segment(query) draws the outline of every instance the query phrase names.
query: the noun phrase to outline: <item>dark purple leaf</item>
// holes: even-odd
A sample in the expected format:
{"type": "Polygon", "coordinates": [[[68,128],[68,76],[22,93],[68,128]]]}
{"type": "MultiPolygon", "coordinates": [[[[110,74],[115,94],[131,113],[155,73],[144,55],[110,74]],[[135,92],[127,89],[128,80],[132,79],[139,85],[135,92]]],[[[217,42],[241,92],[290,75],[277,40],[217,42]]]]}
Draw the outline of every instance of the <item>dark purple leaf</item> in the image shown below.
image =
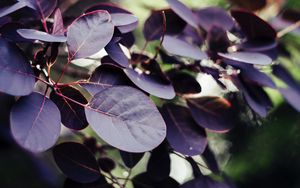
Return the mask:
{"type": "Polygon", "coordinates": [[[88,183],[79,183],[70,179],[66,179],[66,181],[64,183],[64,187],[62,188],[115,188],[112,185],[108,184],[103,175],[102,177],[101,175],[100,180],[99,178],[96,182],[88,183]]]}
{"type": "Polygon", "coordinates": [[[202,98],[193,99],[189,99],[188,98],[187,103],[191,111],[191,113],[194,119],[198,124],[199,125],[211,131],[218,132],[226,132],[230,130],[234,125],[234,121],[233,123],[234,116],[230,102],[223,98],[217,97],[200,97],[202,98]]]}
{"type": "MultiPolygon", "coordinates": [[[[50,95],[50,99],[56,104],[60,111],[61,115],[61,120],[63,124],[67,127],[71,129],[77,130],[81,130],[87,127],[88,125],[85,115],[84,107],[79,105],[64,98],[59,95],[58,96],[54,90],[50,95]]],[[[85,98],[80,92],[80,91],[72,87],[64,87],[60,89],[56,92],[60,92],[63,95],[71,99],[83,104],[87,104],[88,102],[85,98]]]]}
{"type": "Polygon", "coordinates": [[[179,1],[177,0],[167,0],[168,3],[173,11],[185,21],[190,25],[197,29],[198,29],[198,20],[196,15],[187,7],[179,1]]]}
{"type": "Polygon", "coordinates": [[[279,65],[275,65],[271,67],[273,68],[273,74],[280,79],[286,83],[287,85],[295,90],[297,90],[300,94],[300,85],[283,66],[279,65]]]}
{"type": "Polygon", "coordinates": [[[83,15],[75,20],[69,27],[67,33],[67,41],[69,52],[71,59],[78,59],[87,57],[92,55],[96,53],[106,46],[112,38],[114,31],[114,26],[111,21],[111,18],[108,12],[104,11],[95,11],[83,15]]]}
{"type": "Polygon", "coordinates": [[[124,72],[120,68],[110,64],[103,64],[96,68],[95,70],[92,74],[88,81],[86,83],[82,83],[81,86],[85,88],[91,95],[94,95],[102,91],[107,88],[114,86],[121,85],[131,85],[132,83],[127,77],[124,72]]]}
{"type": "Polygon", "coordinates": [[[56,10],[54,14],[54,18],[52,32],[53,35],[64,35],[65,31],[62,15],[60,10],[59,8],[57,9],[56,10]]]}
{"type": "Polygon", "coordinates": [[[178,38],[179,38],[185,41],[190,41],[191,44],[196,44],[194,45],[201,46],[203,44],[204,40],[204,36],[201,36],[203,35],[196,30],[196,29],[189,25],[186,25],[186,26],[183,31],[179,36],[178,38]]]}
{"type": "Polygon", "coordinates": [[[168,64],[173,64],[184,65],[184,62],[180,61],[180,60],[173,56],[170,56],[167,54],[162,50],[160,50],[159,53],[161,58],[163,62],[163,63],[168,64]]]}
{"type": "Polygon", "coordinates": [[[232,9],[231,14],[238,23],[242,30],[246,35],[248,39],[257,39],[259,40],[264,39],[268,39],[273,40],[276,38],[277,34],[273,27],[271,26],[265,21],[259,17],[254,14],[254,13],[243,10],[233,10],[232,9]]]}
{"type": "Polygon", "coordinates": [[[85,12],[90,12],[98,10],[105,10],[109,12],[110,14],[119,13],[131,14],[132,13],[120,7],[116,4],[110,3],[99,3],[95,5],[94,5],[86,10],[85,12]]]}
{"type": "Polygon", "coordinates": [[[161,37],[164,33],[164,20],[162,11],[163,12],[164,12],[166,19],[166,33],[164,34],[173,35],[178,34],[183,30],[186,25],[186,22],[184,21],[178,16],[170,9],[164,9],[162,10],[158,10],[152,11],[151,15],[150,16],[145,22],[145,23],[143,31],[144,36],[148,41],[157,40],[161,38],[161,37]]]}
{"type": "Polygon", "coordinates": [[[183,188],[216,188],[235,188],[235,186],[233,186],[226,182],[222,182],[216,181],[212,179],[211,178],[206,176],[202,176],[202,177],[197,178],[189,181],[185,183],[180,187],[183,188]]]}
{"type": "Polygon", "coordinates": [[[171,99],[175,97],[175,92],[173,87],[172,84],[166,84],[163,80],[159,79],[158,79],[154,76],[149,75],[144,73],[139,73],[136,71],[130,68],[127,68],[123,70],[128,77],[136,86],[150,94],[161,98],[167,99],[171,99]]]}
{"type": "Polygon", "coordinates": [[[97,180],[101,177],[98,164],[93,154],[90,150],[89,150],[83,145],[78,143],[72,142],[66,142],[53,147],[53,153],[54,159],[57,165],[60,169],[66,176],[74,181],[81,183],[89,183],[93,182],[97,180]]]}
{"type": "Polygon", "coordinates": [[[28,150],[34,152],[40,152],[45,151],[54,145],[59,137],[60,133],[61,125],[60,127],[61,117],[59,111],[55,104],[50,100],[44,96],[38,93],[33,93],[25,97],[21,97],[13,107],[10,118],[11,120],[11,131],[14,138],[19,145],[28,150]]]}
{"type": "Polygon", "coordinates": [[[115,13],[111,14],[112,23],[119,29],[121,33],[127,33],[131,31],[132,31],[137,28],[138,24],[138,18],[135,16],[131,14],[118,13],[115,13]]]}
{"type": "Polygon", "coordinates": [[[198,23],[204,30],[208,32],[211,28],[213,26],[217,26],[222,28],[225,30],[231,30],[234,26],[235,24],[232,18],[224,9],[217,7],[209,7],[207,8],[201,9],[196,11],[195,13],[198,17],[198,23]]]}
{"type": "Polygon", "coordinates": [[[213,152],[208,145],[205,150],[202,154],[202,156],[209,169],[214,173],[219,173],[220,171],[218,163],[215,156],[213,152]]]}
{"type": "Polygon", "coordinates": [[[191,156],[201,154],[204,150],[207,144],[206,134],[204,130],[196,124],[196,123],[193,119],[191,114],[188,108],[172,104],[165,104],[162,109],[162,114],[167,125],[167,139],[170,144],[174,150],[181,153],[185,155],[189,155],[191,156]]]}
{"type": "Polygon", "coordinates": [[[233,82],[242,93],[246,101],[251,109],[262,117],[266,117],[270,108],[272,107],[272,103],[270,99],[266,93],[260,86],[254,85],[251,84],[246,82],[239,77],[233,77],[232,75],[232,80],[233,82]]]}
{"type": "Polygon", "coordinates": [[[43,21],[46,21],[47,19],[52,13],[56,7],[57,3],[57,0],[19,0],[17,1],[24,2],[25,2],[27,6],[37,11],[40,17],[43,21]]]}
{"type": "Polygon", "coordinates": [[[32,29],[18,29],[17,32],[23,37],[27,39],[35,40],[39,40],[47,42],[65,42],[67,41],[67,37],[63,35],[55,35],[49,34],[45,32],[40,31],[32,29]]]}
{"type": "Polygon", "coordinates": [[[108,173],[112,171],[114,168],[115,170],[116,165],[114,161],[111,159],[107,157],[102,157],[97,160],[98,162],[98,164],[101,170],[103,170],[103,171],[108,173]]]}
{"type": "Polygon", "coordinates": [[[201,87],[197,80],[191,75],[187,73],[183,72],[180,72],[176,70],[172,70],[172,71],[167,72],[168,77],[169,77],[174,88],[176,93],[184,95],[185,94],[197,94],[201,92],[201,87]]]}
{"type": "Polygon", "coordinates": [[[295,90],[292,88],[279,88],[279,90],[287,102],[295,109],[299,112],[300,112],[300,92],[296,90],[295,90]]]}
{"type": "Polygon", "coordinates": [[[242,8],[252,11],[256,11],[263,8],[267,5],[267,0],[241,0],[243,1],[239,0],[228,0],[234,4],[232,5],[236,5],[242,8]]]}
{"type": "Polygon", "coordinates": [[[171,170],[171,161],[168,150],[167,145],[164,143],[162,143],[159,147],[155,148],[151,153],[147,166],[147,172],[151,177],[152,180],[159,181],[163,181],[163,180],[168,178],[171,170]]]}
{"type": "Polygon", "coordinates": [[[161,181],[156,181],[152,180],[152,176],[147,173],[143,173],[134,177],[132,181],[134,186],[134,188],[179,188],[179,183],[175,180],[173,178],[169,177],[168,178],[161,181]]]}
{"type": "Polygon", "coordinates": [[[217,52],[227,52],[227,50],[230,45],[230,41],[227,35],[226,29],[225,31],[222,27],[221,27],[213,25],[208,32],[207,37],[207,41],[209,49],[209,50],[215,54],[217,52]]]}
{"type": "Polygon", "coordinates": [[[129,61],[127,57],[124,53],[119,44],[111,41],[108,45],[105,46],[105,49],[111,59],[112,59],[121,66],[124,67],[128,67],[129,65],[129,61]]]}
{"type": "Polygon", "coordinates": [[[4,40],[0,38],[0,56],[2,57],[0,61],[0,91],[11,95],[20,96],[26,95],[30,94],[33,90],[35,82],[35,77],[30,65],[29,61],[20,49],[15,45],[4,40]]]}
{"type": "Polygon", "coordinates": [[[251,83],[252,83],[256,84],[260,86],[269,87],[275,89],[276,87],[276,86],[272,79],[266,74],[260,71],[252,66],[248,66],[247,68],[243,68],[240,73],[241,77],[251,83]]]}
{"type": "Polygon", "coordinates": [[[184,41],[174,37],[165,35],[164,39],[163,44],[162,44],[165,50],[171,54],[181,56],[187,57],[197,60],[207,59],[207,55],[203,52],[199,48],[188,43],[184,41]]]}
{"type": "Polygon", "coordinates": [[[0,9],[0,18],[5,16],[18,10],[28,5],[24,2],[18,2],[10,6],[5,7],[0,9]]]}
{"type": "Polygon", "coordinates": [[[145,153],[131,153],[119,150],[121,157],[124,163],[128,168],[132,168],[143,158],[144,154],[145,153]]]}
{"type": "Polygon", "coordinates": [[[267,56],[260,53],[250,52],[235,52],[231,53],[218,53],[218,55],[226,61],[227,60],[231,61],[235,61],[238,63],[245,63],[259,65],[268,65],[272,63],[272,59],[267,56]]]}
{"type": "Polygon", "coordinates": [[[164,121],[153,102],[143,93],[136,89],[124,86],[119,86],[106,89],[94,96],[86,109],[86,117],[91,126],[100,137],[109,144],[119,149],[130,152],[143,152],[151,150],[156,147],[162,142],[166,135],[166,129],[164,121]],[[113,134],[118,136],[110,136],[113,134]]]}
{"type": "Polygon", "coordinates": [[[127,32],[129,33],[122,34],[122,37],[120,41],[121,44],[128,48],[131,48],[135,43],[135,37],[133,33],[131,32],[127,32]]]}

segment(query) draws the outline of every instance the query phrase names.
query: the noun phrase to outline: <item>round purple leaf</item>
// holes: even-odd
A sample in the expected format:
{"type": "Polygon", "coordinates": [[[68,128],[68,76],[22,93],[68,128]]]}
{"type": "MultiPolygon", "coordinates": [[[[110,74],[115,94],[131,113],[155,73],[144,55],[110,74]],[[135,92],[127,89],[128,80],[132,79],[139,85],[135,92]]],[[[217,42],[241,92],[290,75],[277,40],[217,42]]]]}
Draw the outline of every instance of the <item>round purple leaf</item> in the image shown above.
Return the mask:
{"type": "Polygon", "coordinates": [[[20,96],[27,95],[31,93],[34,87],[35,81],[35,77],[30,65],[29,61],[20,49],[15,45],[6,41],[6,40],[0,38],[0,56],[2,57],[0,60],[0,91],[11,95],[20,96]]]}
{"type": "Polygon", "coordinates": [[[11,124],[11,131],[14,138],[19,145],[28,150],[34,152],[41,152],[46,150],[53,146],[57,140],[60,134],[61,124],[60,126],[61,117],[58,109],[54,103],[50,100],[44,96],[38,93],[33,93],[25,97],[21,97],[13,107],[10,118],[11,124]]]}
{"type": "Polygon", "coordinates": [[[111,17],[107,11],[95,11],[83,15],[75,20],[69,27],[67,33],[67,41],[69,53],[71,59],[78,59],[87,57],[92,55],[98,52],[108,44],[112,38],[114,31],[114,26],[111,21],[111,17]]]}
{"type": "Polygon", "coordinates": [[[144,73],[139,73],[136,71],[130,68],[123,69],[125,73],[132,82],[137,86],[148,93],[155,96],[166,99],[171,99],[175,97],[175,92],[173,87],[172,84],[166,84],[161,80],[151,75],[148,75],[144,73]]]}
{"type": "Polygon", "coordinates": [[[163,119],[157,109],[154,103],[145,94],[138,90],[130,87],[122,86],[109,88],[100,92],[93,97],[85,111],[87,119],[94,131],[105,141],[109,144],[121,150],[132,152],[143,152],[151,150],[159,145],[164,139],[166,135],[166,126],[163,119]]]}
{"type": "Polygon", "coordinates": [[[221,133],[229,131],[234,125],[234,116],[230,102],[223,98],[217,97],[200,97],[202,98],[193,99],[189,99],[188,98],[187,103],[190,109],[192,115],[194,119],[198,124],[199,125],[211,131],[217,132],[221,132],[221,133]]]}
{"type": "MultiPolygon", "coordinates": [[[[71,129],[77,130],[81,130],[87,127],[88,125],[85,115],[84,107],[77,104],[59,95],[58,96],[54,90],[50,95],[50,99],[56,104],[60,111],[61,115],[62,124],[71,129]]],[[[60,89],[56,92],[60,92],[63,95],[71,99],[83,104],[87,104],[88,102],[84,96],[80,93],[80,91],[72,87],[64,87],[60,89]]]]}
{"type": "Polygon", "coordinates": [[[55,146],[53,150],[53,154],[56,164],[67,177],[77,182],[82,183],[89,183],[93,182],[97,180],[101,177],[98,164],[93,154],[90,150],[89,150],[83,145],[78,143],[72,142],[66,142],[55,146]]]}
{"type": "Polygon", "coordinates": [[[167,139],[170,144],[173,148],[175,150],[185,155],[190,155],[190,156],[202,154],[205,149],[207,145],[206,132],[200,127],[199,127],[193,119],[191,114],[188,109],[185,107],[172,104],[165,104],[162,109],[162,114],[167,125],[167,139]]]}
{"type": "Polygon", "coordinates": [[[210,7],[202,9],[196,11],[196,15],[198,16],[198,22],[200,26],[208,32],[213,25],[221,27],[225,30],[231,30],[234,26],[235,24],[232,18],[224,9],[217,7],[210,7]]]}

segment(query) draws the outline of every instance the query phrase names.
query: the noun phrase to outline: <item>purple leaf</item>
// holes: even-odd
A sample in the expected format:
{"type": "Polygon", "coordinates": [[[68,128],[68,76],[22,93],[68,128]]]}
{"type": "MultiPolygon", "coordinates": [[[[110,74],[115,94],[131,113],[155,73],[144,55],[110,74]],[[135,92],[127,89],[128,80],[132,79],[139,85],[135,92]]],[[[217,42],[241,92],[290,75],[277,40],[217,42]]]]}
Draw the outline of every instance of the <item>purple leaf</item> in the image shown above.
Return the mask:
{"type": "Polygon", "coordinates": [[[20,49],[15,45],[4,40],[0,38],[0,56],[2,57],[0,61],[0,91],[11,95],[20,96],[26,95],[30,94],[33,90],[35,82],[35,77],[30,65],[29,61],[20,49]]]}
{"type": "Polygon", "coordinates": [[[176,70],[172,70],[168,72],[167,73],[167,74],[175,90],[175,92],[182,95],[187,94],[197,94],[201,92],[201,87],[199,83],[193,76],[189,74],[184,72],[180,72],[176,70]]]}
{"type": "Polygon", "coordinates": [[[107,88],[114,86],[123,85],[132,85],[132,82],[128,79],[126,75],[122,70],[122,69],[111,64],[103,64],[98,67],[94,71],[89,79],[86,83],[82,83],[81,86],[85,88],[91,95],[94,95],[102,91],[107,88]]]}
{"type": "Polygon", "coordinates": [[[27,6],[35,10],[39,13],[40,18],[44,21],[48,20],[47,19],[52,13],[56,7],[57,3],[57,0],[19,0],[17,1],[24,2],[25,2],[27,6]]]}
{"type": "Polygon", "coordinates": [[[200,50],[201,49],[188,43],[184,41],[174,37],[165,35],[164,39],[163,44],[162,44],[165,50],[170,53],[174,55],[182,56],[190,58],[197,60],[200,60],[208,58],[206,54],[200,50]]]}
{"type": "Polygon", "coordinates": [[[272,103],[270,99],[266,93],[260,86],[254,85],[253,85],[250,83],[244,82],[246,81],[241,79],[243,78],[232,76],[231,79],[233,82],[242,93],[246,101],[251,109],[262,117],[266,117],[268,114],[269,109],[272,107],[272,103]]]}
{"type": "Polygon", "coordinates": [[[60,10],[59,8],[55,11],[54,16],[54,18],[52,32],[53,35],[64,35],[65,31],[62,15],[60,10]]]}
{"type": "Polygon", "coordinates": [[[154,103],[145,94],[138,90],[130,87],[120,86],[109,88],[100,92],[93,97],[85,111],[87,119],[94,131],[105,141],[109,144],[121,150],[132,152],[143,152],[151,150],[159,145],[164,139],[166,135],[166,127],[164,122],[154,103]],[[118,136],[112,136],[112,134],[116,135],[118,136]]]}
{"type": "Polygon", "coordinates": [[[50,100],[44,96],[38,93],[33,93],[31,94],[20,98],[13,107],[11,113],[10,120],[11,118],[11,131],[14,138],[19,145],[28,150],[32,152],[40,152],[45,151],[54,145],[59,137],[61,128],[60,124],[61,118],[59,111],[55,104],[50,100]]]}
{"type": "Polygon", "coordinates": [[[127,33],[131,31],[132,31],[137,28],[138,24],[138,18],[135,16],[131,14],[119,13],[115,13],[111,14],[112,23],[122,32],[120,33],[127,33]]]}
{"type": "Polygon", "coordinates": [[[110,3],[99,3],[97,4],[92,6],[85,11],[86,12],[90,12],[98,10],[105,10],[111,14],[117,13],[121,13],[130,14],[132,13],[120,7],[116,4],[110,3]]]}
{"type": "Polygon", "coordinates": [[[133,33],[134,32],[127,32],[129,33],[122,34],[120,42],[121,44],[128,48],[131,48],[135,43],[135,37],[133,33]]]}
{"type": "Polygon", "coordinates": [[[235,52],[231,53],[218,53],[218,55],[226,61],[228,60],[231,61],[235,61],[238,63],[245,63],[259,65],[268,65],[272,63],[272,59],[267,56],[260,53],[250,52],[235,52]]]}
{"type": "Polygon", "coordinates": [[[171,161],[167,146],[165,143],[162,143],[162,144],[153,150],[149,159],[147,166],[147,173],[152,177],[150,178],[156,181],[163,181],[163,180],[168,178],[171,170],[171,161]]]}
{"type": "Polygon", "coordinates": [[[261,72],[257,69],[252,66],[249,66],[246,68],[241,69],[240,75],[246,80],[251,83],[258,84],[256,85],[268,87],[275,89],[276,87],[276,86],[272,79],[266,74],[262,72],[261,72]]]}
{"type": "Polygon", "coordinates": [[[167,139],[170,144],[174,150],[183,154],[191,156],[201,154],[205,149],[207,145],[206,132],[200,127],[199,127],[193,119],[191,114],[188,109],[185,107],[172,104],[165,104],[161,111],[167,125],[167,139]]]}
{"type": "Polygon", "coordinates": [[[279,90],[287,102],[295,109],[299,112],[300,112],[300,92],[296,90],[295,90],[292,88],[279,88],[279,90]]]}
{"type": "Polygon", "coordinates": [[[0,18],[5,16],[18,10],[26,6],[27,4],[24,2],[18,2],[10,6],[6,7],[0,9],[0,18]]]}
{"type": "Polygon", "coordinates": [[[201,47],[204,42],[204,36],[201,36],[203,35],[199,33],[196,29],[189,25],[186,25],[183,31],[179,36],[178,38],[179,38],[185,41],[191,41],[191,43],[196,45],[201,47]]]}
{"type": "Polygon", "coordinates": [[[211,28],[213,26],[218,26],[224,29],[225,30],[231,30],[234,26],[235,24],[232,18],[224,9],[217,7],[209,7],[203,9],[197,10],[195,14],[196,14],[198,18],[198,22],[200,26],[208,32],[211,28]]]}
{"type": "MultiPolygon", "coordinates": [[[[9,127],[10,121],[10,113],[11,109],[15,102],[15,97],[7,94],[3,93],[0,92],[0,107],[1,105],[0,112],[1,116],[0,117],[0,123],[1,127],[0,132],[0,136],[3,136],[1,133],[1,129],[3,130],[4,127],[9,127]]],[[[7,137],[11,137],[11,135],[9,134],[5,135],[4,134],[5,139],[7,137]]]]}
{"type": "Polygon", "coordinates": [[[242,30],[246,35],[248,39],[257,39],[259,40],[264,39],[268,39],[273,40],[276,38],[277,34],[274,28],[271,26],[265,21],[259,17],[254,14],[254,13],[243,10],[233,10],[232,9],[231,14],[238,23],[242,30]]]}
{"type": "Polygon", "coordinates": [[[180,187],[183,188],[216,188],[235,188],[235,186],[228,184],[230,183],[224,182],[219,182],[214,180],[209,177],[205,176],[202,176],[195,179],[189,181],[185,183],[180,187]]]}
{"type": "MultiPolygon", "coordinates": [[[[71,129],[77,130],[81,130],[87,127],[88,125],[85,115],[84,107],[72,102],[71,101],[66,99],[59,95],[58,96],[54,90],[50,95],[50,99],[56,104],[60,111],[61,117],[61,122],[67,127],[71,129]]],[[[60,89],[56,92],[60,92],[63,95],[78,102],[82,104],[87,104],[88,102],[85,98],[80,92],[80,91],[72,87],[64,87],[60,89]]]]}
{"type": "Polygon", "coordinates": [[[283,66],[279,65],[276,65],[272,66],[273,70],[273,74],[280,79],[286,83],[287,85],[295,90],[300,93],[300,86],[297,82],[291,75],[283,66]]]}
{"type": "Polygon", "coordinates": [[[124,67],[128,67],[129,65],[129,61],[127,57],[124,53],[119,44],[120,43],[116,43],[112,41],[106,45],[105,49],[111,59],[112,59],[121,66],[124,67]]]}
{"type": "Polygon", "coordinates": [[[74,181],[81,183],[89,183],[93,182],[97,180],[101,177],[98,164],[92,152],[83,145],[78,143],[72,142],[66,142],[53,147],[53,153],[54,159],[57,165],[60,169],[66,176],[74,181]]]}
{"type": "Polygon", "coordinates": [[[159,79],[158,80],[155,76],[144,74],[146,73],[139,73],[131,68],[127,68],[123,70],[128,77],[136,86],[150,94],[156,96],[160,98],[169,99],[171,99],[175,97],[175,92],[173,87],[172,84],[166,84],[163,80],[159,79]]]}
{"type": "Polygon", "coordinates": [[[185,21],[190,25],[197,29],[198,29],[198,20],[196,15],[187,7],[179,1],[177,0],[167,0],[168,3],[173,11],[185,21]]]}
{"type": "Polygon", "coordinates": [[[44,41],[47,42],[65,42],[67,41],[67,37],[63,35],[55,35],[49,34],[45,32],[40,31],[32,29],[18,29],[17,32],[23,37],[27,39],[38,40],[44,41]]]}
{"type": "Polygon", "coordinates": [[[227,35],[227,32],[221,27],[214,25],[213,25],[208,32],[207,37],[207,42],[209,50],[215,57],[215,55],[216,52],[227,52],[230,45],[230,41],[227,35]]]}
{"type": "Polygon", "coordinates": [[[205,150],[202,154],[202,156],[205,162],[211,171],[215,173],[219,173],[220,171],[218,163],[216,158],[213,152],[208,145],[205,150]]]}
{"type": "Polygon", "coordinates": [[[186,22],[183,20],[178,16],[170,9],[164,9],[162,10],[157,10],[153,11],[146,21],[143,29],[143,33],[146,40],[151,41],[160,39],[163,34],[164,30],[164,20],[162,11],[163,13],[164,11],[166,18],[166,34],[171,35],[179,34],[184,28],[186,26],[186,22]]]}
{"type": "Polygon", "coordinates": [[[113,159],[112,159],[108,157],[100,157],[97,161],[99,166],[101,170],[107,173],[109,173],[116,168],[116,164],[113,159]]]}
{"type": "Polygon", "coordinates": [[[207,129],[211,131],[223,133],[229,131],[234,125],[234,116],[231,104],[230,102],[223,98],[217,97],[200,97],[202,98],[193,99],[189,99],[188,98],[187,103],[191,111],[191,113],[194,119],[198,124],[198,125],[207,129]]]}
{"type": "Polygon", "coordinates": [[[228,0],[233,4],[231,5],[236,6],[252,11],[256,11],[265,7],[267,4],[268,3],[267,0],[254,0],[256,1],[250,0],[242,0],[244,1],[238,0],[228,0]]]}
{"type": "Polygon", "coordinates": [[[122,160],[124,163],[128,168],[132,168],[143,158],[144,154],[145,153],[131,153],[119,150],[122,160]]]}
{"type": "Polygon", "coordinates": [[[114,26],[111,21],[111,18],[108,12],[104,11],[95,11],[83,15],[75,20],[69,27],[67,33],[67,41],[69,52],[71,59],[78,59],[87,57],[92,55],[96,53],[106,46],[112,38],[114,31],[114,26]]]}

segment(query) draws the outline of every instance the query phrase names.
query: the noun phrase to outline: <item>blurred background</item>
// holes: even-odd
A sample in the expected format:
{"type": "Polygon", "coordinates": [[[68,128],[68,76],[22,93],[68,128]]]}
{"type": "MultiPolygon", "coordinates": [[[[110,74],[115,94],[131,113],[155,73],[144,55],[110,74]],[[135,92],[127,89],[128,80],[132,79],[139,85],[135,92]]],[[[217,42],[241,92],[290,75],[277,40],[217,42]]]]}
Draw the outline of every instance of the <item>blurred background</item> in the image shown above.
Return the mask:
{"type": "MultiPolygon", "coordinates": [[[[273,90],[267,90],[275,106],[268,117],[264,120],[258,119],[254,121],[246,115],[239,117],[242,122],[227,134],[219,134],[209,133],[209,144],[215,154],[223,172],[240,188],[283,188],[300,188],[300,115],[284,101],[279,93],[273,90]]],[[[11,138],[8,125],[0,125],[0,187],[7,188],[17,188],[21,187],[36,188],[55,188],[63,186],[64,178],[56,167],[52,157],[51,151],[37,155],[30,154],[18,147],[11,138]]],[[[210,6],[218,6],[228,9],[232,7],[242,7],[254,11],[263,18],[273,22],[280,16],[286,15],[286,18],[291,24],[300,20],[300,0],[228,0],[182,0],[187,6],[198,8],[210,6]]],[[[167,3],[163,0],[120,0],[118,1],[109,1],[116,3],[134,13],[139,19],[139,28],[135,31],[136,43],[135,49],[141,49],[145,41],[142,34],[143,23],[150,14],[152,9],[161,9],[167,7],[167,3]]],[[[285,53],[276,60],[288,67],[296,79],[300,82],[300,28],[280,38],[280,49],[285,53]]],[[[100,2],[109,2],[101,0],[60,0],[59,5],[65,17],[79,16],[87,7],[100,2]]],[[[171,176],[181,183],[190,179],[192,174],[189,164],[177,156],[171,156],[172,162],[171,176]]],[[[95,61],[80,64],[81,68],[76,63],[72,65],[69,75],[64,81],[74,80],[82,72],[87,72],[95,68],[95,61]]],[[[133,170],[132,176],[145,170],[149,155],[145,155],[143,159],[133,170]]],[[[203,89],[208,92],[215,92],[214,84],[207,84],[209,80],[200,77],[199,82],[204,84],[203,89]]],[[[69,140],[77,140],[81,138],[64,130],[60,141],[69,140]]],[[[0,123],[8,121],[8,114],[0,108],[0,123]]],[[[117,168],[112,173],[125,178],[128,172],[117,168]]],[[[108,154],[121,163],[119,153],[113,150],[108,154]]],[[[157,44],[155,42],[147,47],[146,51],[152,52],[157,44]]],[[[92,130],[86,129],[86,134],[93,134],[92,130]]],[[[203,169],[203,173],[210,173],[203,169]]],[[[197,160],[201,161],[200,156],[197,160]]]]}

